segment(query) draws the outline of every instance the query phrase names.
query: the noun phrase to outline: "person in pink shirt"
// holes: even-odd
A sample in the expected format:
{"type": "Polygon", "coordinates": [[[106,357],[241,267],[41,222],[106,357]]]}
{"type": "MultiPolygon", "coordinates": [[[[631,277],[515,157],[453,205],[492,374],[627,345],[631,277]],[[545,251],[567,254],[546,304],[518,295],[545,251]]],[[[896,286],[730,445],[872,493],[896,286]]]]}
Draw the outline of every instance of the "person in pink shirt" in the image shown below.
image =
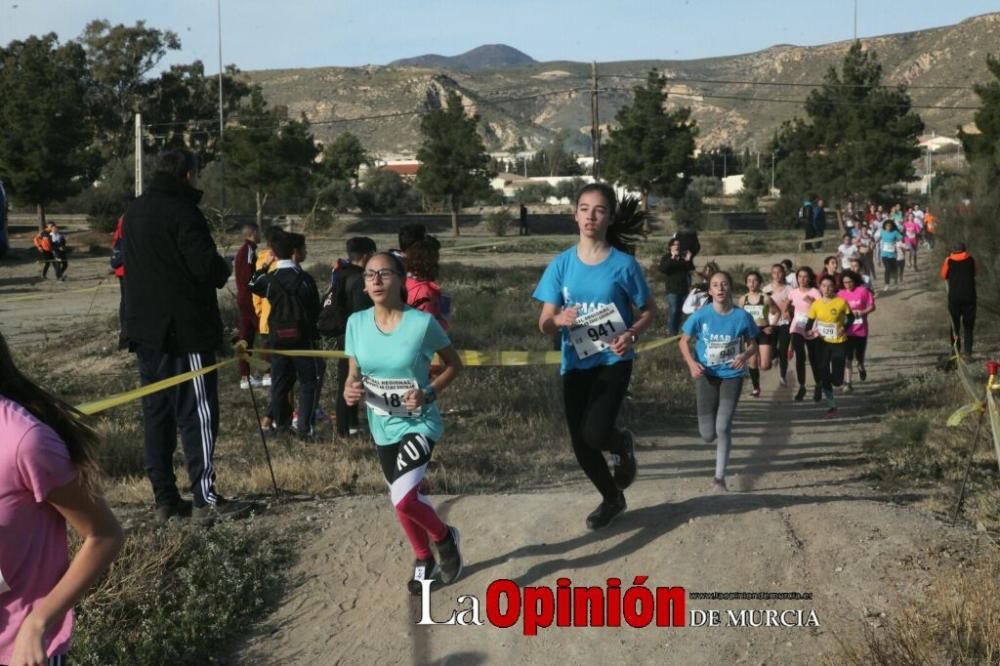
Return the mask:
{"type": "Polygon", "coordinates": [[[806,394],[806,383],[805,366],[807,358],[812,371],[815,386],[814,393],[814,401],[819,402],[822,398],[822,389],[818,377],[818,360],[815,346],[816,330],[807,330],[808,312],[814,300],[820,299],[820,291],[815,287],[816,281],[815,273],[809,266],[799,267],[796,276],[798,286],[790,290],[789,299],[791,303],[792,319],[790,330],[791,342],[795,357],[796,373],[799,388],[795,396],[795,401],[802,401],[806,394]]]}
{"type": "Polygon", "coordinates": [[[852,371],[853,361],[857,361],[859,376],[862,381],[866,380],[865,356],[868,334],[868,315],[876,310],[873,292],[865,286],[860,275],[853,271],[846,271],[843,276],[843,288],[836,294],[847,303],[854,316],[854,320],[847,329],[847,356],[845,374],[847,392],[853,391],[852,380],[852,371]]]}
{"type": "Polygon", "coordinates": [[[905,257],[909,259],[910,267],[914,270],[918,270],[917,254],[919,243],[919,239],[923,229],[921,224],[910,214],[908,214],[902,226],[903,234],[903,242],[905,245],[905,257]]]}
{"type": "Polygon", "coordinates": [[[40,388],[16,369],[4,338],[0,334],[0,536],[0,664],[11,666],[30,666],[62,663],[69,649],[73,623],[73,608],[88,587],[105,571],[125,541],[119,523],[97,489],[97,471],[94,454],[99,435],[81,421],[72,408],[40,388]],[[71,562],[68,556],[67,521],[80,536],[83,542],[71,562]]]}

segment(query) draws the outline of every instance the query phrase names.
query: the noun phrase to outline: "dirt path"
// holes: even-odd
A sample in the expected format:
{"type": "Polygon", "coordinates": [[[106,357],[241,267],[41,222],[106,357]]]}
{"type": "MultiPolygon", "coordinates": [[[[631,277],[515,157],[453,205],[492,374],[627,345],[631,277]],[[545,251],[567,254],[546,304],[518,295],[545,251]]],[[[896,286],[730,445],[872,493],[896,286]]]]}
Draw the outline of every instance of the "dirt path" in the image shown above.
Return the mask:
{"type": "Polygon", "coordinates": [[[349,498],[312,506],[307,517],[323,526],[302,553],[285,600],[237,652],[238,663],[272,664],[393,663],[436,664],[581,663],[810,663],[837,654],[838,638],[852,642],[866,623],[877,626],[887,617],[898,618],[903,604],[921,601],[928,584],[954,553],[964,551],[975,537],[906,506],[907,496],[884,496],[862,481],[861,445],[880,425],[870,406],[892,379],[920,364],[898,339],[941,313],[913,287],[880,298],[870,343],[869,380],[842,401],[841,418],[826,422],[818,405],[792,402],[793,387],[778,387],[775,373],[765,373],[763,398],[741,401],[730,471],[730,495],[710,494],[714,449],[693,436],[672,431],[641,433],[639,478],[628,492],[629,511],[605,531],[589,532],[583,519],[599,500],[588,483],[535,494],[434,497],[450,522],[462,528],[467,570],[461,582],[433,594],[434,618],[443,622],[456,607],[459,595],[475,595],[484,603],[488,584],[505,577],[524,585],[556,586],[557,577],[569,577],[575,585],[597,585],[618,576],[626,589],[636,576],[649,576],[648,586],[683,586],[690,592],[811,592],[812,601],[688,601],[688,609],[721,609],[725,626],[727,609],[815,609],[819,628],[551,628],[523,637],[520,624],[510,628],[415,625],[420,608],[403,590],[411,556],[386,498],[349,498]]]}

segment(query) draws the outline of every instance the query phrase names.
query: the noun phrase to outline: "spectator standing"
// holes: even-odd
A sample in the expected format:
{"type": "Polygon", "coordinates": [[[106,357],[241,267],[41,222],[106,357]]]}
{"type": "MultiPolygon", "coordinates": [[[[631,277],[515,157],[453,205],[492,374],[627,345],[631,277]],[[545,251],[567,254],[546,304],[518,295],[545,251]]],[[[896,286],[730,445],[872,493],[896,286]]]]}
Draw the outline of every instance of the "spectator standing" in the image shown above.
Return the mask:
{"type": "MultiPolygon", "coordinates": [[[[315,281],[300,265],[306,259],[305,238],[301,234],[280,232],[271,237],[271,250],[277,258],[273,273],[266,268],[253,276],[249,287],[254,293],[266,298],[271,303],[268,323],[270,348],[274,350],[308,350],[317,348],[318,334],[316,326],[320,310],[319,294],[315,281]]],[[[320,382],[323,374],[320,359],[274,354],[271,364],[272,381],[270,412],[273,416],[275,427],[280,430],[291,429],[295,435],[306,438],[315,436],[314,422],[320,382]],[[297,378],[299,384],[297,422],[293,427],[289,396],[297,378]]]]}
{"type": "MultiPolygon", "coordinates": [[[[369,237],[352,237],[345,244],[349,262],[340,262],[336,272],[336,280],[324,299],[319,321],[320,335],[334,339],[336,348],[344,349],[347,321],[353,313],[372,308],[373,304],[365,289],[364,266],[377,250],[375,242],[369,237]]],[[[345,358],[337,360],[336,433],[339,438],[359,434],[360,424],[357,405],[348,405],[343,396],[349,369],[349,361],[345,358]]]]}
{"type": "Polygon", "coordinates": [[[523,235],[525,236],[529,235],[528,222],[528,210],[524,204],[520,204],[519,217],[520,224],[519,229],[519,235],[523,235]]]}
{"type": "Polygon", "coordinates": [[[976,285],[976,267],[974,259],[968,252],[965,243],[959,242],[953,246],[951,254],[945,259],[940,271],[941,278],[947,281],[948,299],[948,307],[952,322],[952,346],[957,350],[961,347],[961,351],[966,361],[971,360],[977,304],[976,285]]]}
{"type": "MultiPolygon", "coordinates": [[[[220,256],[198,204],[203,193],[195,188],[196,161],[187,150],[171,149],[160,154],[149,188],[127,207],[123,229],[123,254],[126,267],[124,319],[131,351],[136,353],[142,386],[214,364],[223,342],[223,327],[215,291],[226,285],[230,272],[229,264],[220,256]]],[[[190,514],[192,503],[180,499],[172,463],[179,428],[193,499],[193,516],[200,522],[211,522],[218,517],[232,517],[249,511],[249,505],[225,500],[215,489],[214,450],[219,427],[218,374],[209,373],[142,398],[146,464],[160,522],[190,514]]]]}
{"type": "Polygon", "coordinates": [[[68,266],[67,246],[65,237],[60,231],[58,225],[54,224],[49,224],[49,235],[51,243],[52,253],[55,266],[55,271],[57,280],[62,281],[66,280],[65,274],[68,266]]]}
{"type": "MultiPolygon", "coordinates": [[[[237,251],[233,261],[236,290],[236,301],[239,314],[239,337],[246,342],[248,347],[253,347],[259,325],[249,285],[256,268],[257,256],[257,247],[259,243],[259,227],[253,223],[248,223],[242,226],[243,243],[237,251]]],[[[248,389],[252,386],[259,386],[261,382],[251,375],[249,364],[241,359],[239,363],[241,389],[248,389]]]]}
{"type": "Polygon", "coordinates": [[[671,336],[679,334],[682,315],[682,305],[688,292],[692,272],[695,268],[690,251],[682,255],[680,251],[681,243],[679,239],[672,239],[668,245],[668,251],[660,260],[658,268],[664,277],[667,309],[667,334],[671,336]]]}

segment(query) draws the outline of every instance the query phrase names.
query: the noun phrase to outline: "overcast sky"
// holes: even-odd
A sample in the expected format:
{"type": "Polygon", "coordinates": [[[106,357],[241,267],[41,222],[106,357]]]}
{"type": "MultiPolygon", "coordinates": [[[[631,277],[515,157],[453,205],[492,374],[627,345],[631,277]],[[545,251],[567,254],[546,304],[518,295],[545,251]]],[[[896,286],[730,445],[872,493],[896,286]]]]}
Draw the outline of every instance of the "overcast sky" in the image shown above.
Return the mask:
{"type": "MultiPolygon", "coordinates": [[[[395,59],[429,53],[455,55],[485,43],[506,43],[539,60],[613,61],[636,59],[687,59],[750,52],[780,43],[812,45],[852,38],[855,0],[564,0],[279,0],[217,0],[221,2],[223,60],[245,70],[321,66],[350,66],[387,63],[395,59]]],[[[217,71],[218,55],[216,0],[0,0],[0,44],[53,30],[65,41],[79,35],[90,20],[101,18],[130,25],[141,19],[149,26],[176,31],[182,42],[182,52],[171,54],[163,65],[202,59],[208,71],[217,71]]],[[[857,0],[859,37],[872,36],[953,24],[969,17],[1000,9],[999,0],[857,0]]]]}

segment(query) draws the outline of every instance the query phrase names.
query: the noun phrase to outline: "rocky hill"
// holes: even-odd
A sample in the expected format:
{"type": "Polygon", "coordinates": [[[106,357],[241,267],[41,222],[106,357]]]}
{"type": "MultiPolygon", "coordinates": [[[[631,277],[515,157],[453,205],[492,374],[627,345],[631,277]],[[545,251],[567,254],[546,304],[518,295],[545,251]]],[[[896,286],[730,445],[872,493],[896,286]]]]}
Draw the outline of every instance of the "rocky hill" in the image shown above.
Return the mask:
{"type": "Polygon", "coordinates": [[[502,44],[492,44],[478,47],[457,56],[444,56],[432,54],[397,60],[389,63],[389,67],[414,67],[450,69],[471,71],[493,69],[525,67],[537,64],[535,60],[526,54],[512,47],[502,44]]]}
{"type": "MultiPolygon", "coordinates": [[[[370,150],[383,156],[413,154],[419,144],[420,113],[439,107],[448,90],[456,90],[468,107],[482,116],[483,134],[490,149],[537,148],[551,141],[559,130],[568,130],[570,147],[582,152],[589,151],[591,65],[587,63],[554,61],[513,67],[471,68],[466,66],[375,66],[253,71],[245,74],[261,86],[270,102],[286,105],[294,116],[304,113],[315,125],[316,137],[325,141],[345,130],[359,135],[370,150]]],[[[756,147],[762,150],[781,122],[803,113],[801,101],[831,66],[838,65],[851,42],[847,41],[812,47],[779,45],[755,53],[695,60],[658,60],[600,63],[600,120],[606,126],[652,67],[671,78],[669,105],[690,106],[701,129],[699,143],[705,147],[730,144],[739,150],[756,147]]],[[[940,28],[862,39],[864,46],[877,51],[888,84],[908,84],[914,104],[929,129],[951,137],[960,125],[970,122],[978,99],[971,90],[972,84],[991,79],[985,64],[987,52],[1000,55],[1000,13],[991,13],[940,28]]]]}

